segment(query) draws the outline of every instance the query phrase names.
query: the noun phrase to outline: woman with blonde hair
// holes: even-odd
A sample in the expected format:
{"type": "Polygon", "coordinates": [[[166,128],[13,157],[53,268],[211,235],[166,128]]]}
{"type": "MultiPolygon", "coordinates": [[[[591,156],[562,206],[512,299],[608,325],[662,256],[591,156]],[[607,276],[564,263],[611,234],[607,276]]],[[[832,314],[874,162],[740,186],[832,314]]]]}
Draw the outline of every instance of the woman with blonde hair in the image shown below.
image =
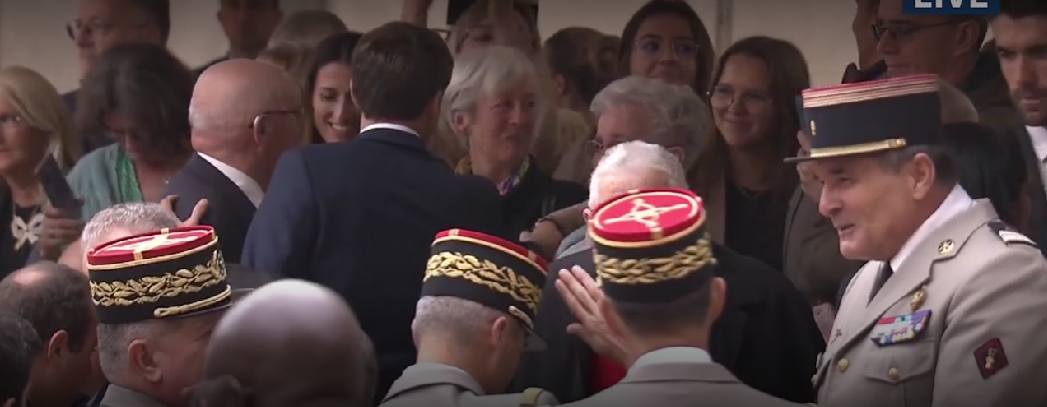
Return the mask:
{"type": "MultiPolygon", "coordinates": [[[[568,109],[558,108],[555,102],[557,96],[552,81],[552,77],[541,53],[541,38],[538,31],[534,13],[529,6],[513,0],[477,0],[460,15],[450,29],[448,45],[456,57],[463,53],[493,45],[510,46],[523,51],[539,69],[541,81],[539,87],[541,99],[551,102],[546,104],[538,119],[539,132],[532,152],[536,166],[549,173],[554,171],[568,146],[591,135],[591,127],[582,115],[568,109]]],[[[460,161],[467,156],[467,151],[458,144],[449,123],[442,119],[440,132],[429,140],[429,148],[435,155],[444,159],[453,167],[457,167],[460,161]]],[[[428,13],[433,0],[403,0],[402,20],[426,27],[428,13]]]]}
{"type": "Polygon", "coordinates": [[[0,278],[24,266],[32,247],[40,238],[44,207],[47,201],[37,170],[48,154],[52,154],[62,170],[67,172],[80,157],[81,146],[73,131],[72,119],[58,91],[40,74],[26,67],[12,66],[0,70],[0,226],[0,278]]]}

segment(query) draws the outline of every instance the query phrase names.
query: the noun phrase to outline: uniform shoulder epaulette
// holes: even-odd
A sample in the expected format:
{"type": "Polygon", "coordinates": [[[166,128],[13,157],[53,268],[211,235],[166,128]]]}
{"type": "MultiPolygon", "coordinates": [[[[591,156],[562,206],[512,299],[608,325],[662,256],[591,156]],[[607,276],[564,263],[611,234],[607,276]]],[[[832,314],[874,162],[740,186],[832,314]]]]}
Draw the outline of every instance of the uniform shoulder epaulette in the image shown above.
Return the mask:
{"type": "Polygon", "coordinates": [[[1032,239],[1013,229],[1008,225],[1001,221],[995,221],[988,223],[988,227],[1006,244],[1024,244],[1036,247],[1038,246],[1032,239]]]}
{"type": "Polygon", "coordinates": [[[550,405],[554,405],[557,403],[542,400],[542,396],[547,392],[544,389],[532,387],[526,389],[522,392],[519,407],[541,407],[550,405]]]}

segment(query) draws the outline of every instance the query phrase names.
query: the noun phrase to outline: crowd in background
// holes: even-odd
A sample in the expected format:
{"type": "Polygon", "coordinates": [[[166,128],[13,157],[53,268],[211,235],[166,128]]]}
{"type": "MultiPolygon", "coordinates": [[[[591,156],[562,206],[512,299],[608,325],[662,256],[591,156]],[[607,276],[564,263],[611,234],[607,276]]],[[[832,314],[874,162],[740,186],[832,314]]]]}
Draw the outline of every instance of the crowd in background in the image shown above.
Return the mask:
{"type": "MultiPolygon", "coordinates": [[[[367,384],[331,394],[345,405],[376,405],[423,352],[412,329],[429,317],[450,331],[493,321],[461,304],[418,301],[434,235],[445,229],[465,228],[519,243],[551,263],[534,329],[550,343],[544,352],[508,358],[514,348],[474,346],[482,390],[489,395],[540,387],[564,403],[585,400],[620,381],[626,369],[566,328],[579,319],[556,291],[556,270],[593,267],[593,240],[587,236],[590,212],[613,196],[644,188],[680,188],[701,196],[706,225],[729,300],[712,330],[708,353],[744,384],[784,402],[806,403],[818,400],[811,383],[851,278],[866,262],[842,255],[839,233],[820,198],[826,183],[809,165],[785,160],[810,151],[811,138],[795,99],[812,84],[804,54],[787,40],[756,35],[715,50],[704,20],[683,0],[650,0],[635,12],[618,34],[579,27],[539,34],[532,9],[507,0],[478,0],[458,16],[446,37],[410,31],[424,26],[433,0],[403,0],[402,21],[360,34],[326,10],[283,14],[277,0],[222,0],[218,18],[230,44],[229,53],[201,67],[188,67],[164,47],[171,29],[169,0],[80,0],[77,18],[66,27],[80,54],[81,88],[63,95],[41,74],[20,65],[0,68],[0,225],[0,286],[0,310],[13,310],[21,318],[0,315],[0,399],[46,407],[105,404],[106,387],[129,388],[169,407],[190,406],[185,388],[245,369],[205,375],[205,365],[236,366],[213,355],[281,329],[282,319],[351,325],[355,330],[298,338],[293,347],[309,361],[344,352],[357,364],[374,357],[374,367],[292,378],[309,370],[279,368],[295,362],[273,358],[265,380],[245,376],[219,387],[252,386],[254,405],[299,405],[305,399],[272,383],[319,382],[324,374],[369,375],[346,380],[367,384]],[[167,326],[160,321],[113,327],[95,317],[86,254],[109,240],[189,225],[209,225],[218,234],[233,293],[284,278],[304,279],[320,286],[285,282],[250,294],[224,336],[209,336],[219,319],[167,326]],[[77,200],[75,211],[49,201],[50,182],[37,171],[49,156],[56,161],[77,200]],[[410,49],[413,66],[396,65],[402,49],[410,49]]],[[[1042,248],[1047,247],[1047,73],[1044,7],[1028,1],[1006,22],[975,15],[904,15],[901,0],[856,0],[853,26],[859,61],[841,69],[843,84],[922,74],[937,74],[944,145],[955,162],[958,184],[974,199],[989,199],[1000,220],[1042,248]]],[[[253,348],[259,361],[292,346],[275,340],[253,348]]],[[[219,391],[204,389],[192,394],[221,406],[234,406],[219,391]]],[[[446,350],[464,353],[471,341],[446,350]]]]}

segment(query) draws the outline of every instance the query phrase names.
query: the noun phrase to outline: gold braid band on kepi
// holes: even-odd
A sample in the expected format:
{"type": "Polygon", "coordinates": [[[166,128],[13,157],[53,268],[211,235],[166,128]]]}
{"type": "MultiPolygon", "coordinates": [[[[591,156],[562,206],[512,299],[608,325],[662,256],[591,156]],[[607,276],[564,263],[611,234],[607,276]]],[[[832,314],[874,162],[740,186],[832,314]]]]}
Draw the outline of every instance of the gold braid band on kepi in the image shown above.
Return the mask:
{"type": "Polygon", "coordinates": [[[545,341],[534,332],[534,320],[537,312],[546,278],[547,263],[535,253],[517,244],[492,236],[477,232],[459,229],[451,229],[438,234],[433,243],[424,278],[421,296],[449,296],[471,301],[502,312],[518,320],[522,327],[528,331],[528,350],[539,350],[545,347],[545,341]]]}
{"type": "Polygon", "coordinates": [[[941,132],[939,78],[935,75],[914,75],[859,83],[808,89],[804,91],[798,107],[804,132],[811,138],[809,154],[799,157],[787,158],[786,162],[795,162],[875,153],[922,145],[935,145],[941,143],[941,132]]]}
{"type": "Polygon", "coordinates": [[[167,229],[128,237],[105,243],[89,251],[86,256],[86,264],[90,278],[91,290],[99,322],[103,324],[125,324],[165,318],[189,316],[227,308],[231,302],[231,290],[227,282],[227,272],[216,234],[208,225],[173,229],[167,229]]]}
{"type": "Polygon", "coordinates": [[[614,300],[630,302],[666,302],[693,292],[705,285],[712,276],[711,269],[716,263],[713,252],[713,246],[705,226],[706,216],[702,202],[693,192],[681,189],[651,189],[633,191],[609,200],[595,209],[590,219],[589,233],[594,243],[594,258],[597,275],[605,294],[614,300]]]}

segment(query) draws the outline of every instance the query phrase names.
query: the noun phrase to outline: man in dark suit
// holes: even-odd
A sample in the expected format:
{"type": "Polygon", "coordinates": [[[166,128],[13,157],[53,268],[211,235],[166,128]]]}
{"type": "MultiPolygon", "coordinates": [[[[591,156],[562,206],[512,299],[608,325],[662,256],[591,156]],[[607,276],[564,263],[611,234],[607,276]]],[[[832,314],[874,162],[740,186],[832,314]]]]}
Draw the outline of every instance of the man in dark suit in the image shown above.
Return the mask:
{"type": "Polygon", "coordinates": [[[459,227],[501,236],[499,210],[500,198],[493,183],[478,177],[457,177],[449,166],[426,150],[425,140],[435,134],[443,90],[449,83],[454,61],[442,39],[435,31],[396,21],[371,31],[361,39],[352,56],[352,97],[361,110],[363,131],[353,142],[306,146],[286,153],[278,163],[266,197],[250,226],[241,263],[282,276],[316,281],[339,292],[358,313],[361,325],[374,341],[379,362],[380,382],[376,394],[384,396],[389,386],[416,357],[410,329],[432,241],[439,231],[459,227]]]}
{"type": "Polygon", "coordinates": [[[209,206],[199,223],[215,227],[227,262],[239,263],[245,238],[257,206],[261,203],[278,159],[287,150],[298,145],[301,139],[301,94],[294,81],[279,68],[268,63],[245,59],[233,59],[216,64],[201,75],[196,84],[189,111],[192,128],[192,143],[196,152],[168,184],[165,194],[178,196],[173,208],[179,219],[187,219],[199,199],[206,199],[209,206]]]}
{"type": "MultiPolygon", "coordinates": [[[[737,254],[718,244],[710,243],[717,265],[712,273],[726,282],[727,294],[723,312],[713,326],[709,351],[713,361],[725,367],[746,385],[776,397],[796,402],[812,402],[815,395],[810,384],[817,356],[826,347],[807,302],[798,291],[781,273],[754,259],[737,254]]],[[[555,287],[559,272],[577,265],[593,276],[595,272],[592,240],[566,251],[549,267],[550,276],[546,283],[535,325],[538,333],[547,338],[548,350],[523,360],[514,390],[527,387],[538,387],[548,390],[564,403],[586,398],[615,384],[624,376],[626,370],[616,363],[597,356],[585,342],[567,332],[568,325],[577,322],[555,287]]],[[[631,190],[664,187],[687,188],[684,173],[678,159],[661,147],[641,142],[628,142],[609,149],[592,175],[590,206],[595,209],[602,202],[631,190]]]]}

